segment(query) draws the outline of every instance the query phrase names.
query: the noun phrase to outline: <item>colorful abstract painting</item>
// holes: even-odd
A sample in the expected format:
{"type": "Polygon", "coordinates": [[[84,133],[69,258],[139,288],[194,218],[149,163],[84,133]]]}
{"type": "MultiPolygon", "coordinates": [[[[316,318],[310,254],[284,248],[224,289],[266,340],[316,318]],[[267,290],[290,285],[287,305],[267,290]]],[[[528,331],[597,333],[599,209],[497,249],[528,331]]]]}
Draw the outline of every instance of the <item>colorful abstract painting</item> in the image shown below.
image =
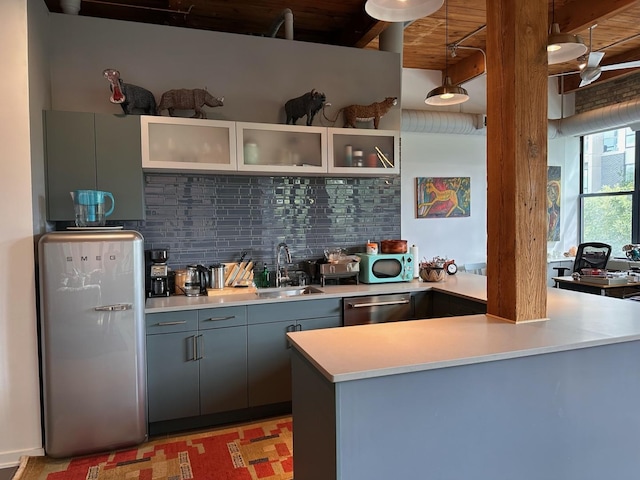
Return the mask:
{"type": "Polygon", "coordinates": [[[547,193],[547,223],[548,227],[547,236],[547,241],[560,241],[560,218],[561,208],[560,204],[561,194],[561,166],[548,166],[547,193]]]}
{"type": "Polygon", "coordinates": [[[416,177],[417,215],[418,218],[439,218],[466,217],[470,216],[470,177],[416,177]]]}

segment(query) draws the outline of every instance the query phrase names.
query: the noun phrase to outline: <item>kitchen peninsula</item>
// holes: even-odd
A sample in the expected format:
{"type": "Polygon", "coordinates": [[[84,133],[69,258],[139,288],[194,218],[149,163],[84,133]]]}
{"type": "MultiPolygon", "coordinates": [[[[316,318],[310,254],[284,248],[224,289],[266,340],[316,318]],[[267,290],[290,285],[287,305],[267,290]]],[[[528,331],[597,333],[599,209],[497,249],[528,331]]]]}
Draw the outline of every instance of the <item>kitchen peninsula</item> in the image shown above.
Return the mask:
{"type": "MultiPolygon", "coordinates": [[[[295,350],[292,357],[295,468],[297,480],[384,480],[396,478],[507,480],[634,478],[640,470],[640,368],[640,305],[636,302],[555,289],[548,289],[548,320],[515,325],[484,314],[288,333],[295,350]]],[[[458,275],[432,288],[483,300],[484,277],[458,275]]]]}

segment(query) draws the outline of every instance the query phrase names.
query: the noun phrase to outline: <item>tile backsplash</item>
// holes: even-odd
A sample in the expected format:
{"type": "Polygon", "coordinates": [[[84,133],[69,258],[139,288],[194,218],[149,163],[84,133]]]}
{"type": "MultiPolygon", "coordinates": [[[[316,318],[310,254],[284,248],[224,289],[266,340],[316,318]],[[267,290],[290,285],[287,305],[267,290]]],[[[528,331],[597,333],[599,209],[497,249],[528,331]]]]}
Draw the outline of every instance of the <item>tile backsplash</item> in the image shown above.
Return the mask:
{"type": "Polygon", "coordinates": [[[212,264],[210,263],[238,261],[241,251],[247,251],[247,256],[260,265],[265,261],[270,267],[275,264],[276,246],[283,241],[289,245],[294,264],[309,259],[321,258],[326,247],[343,247],[351,252],[364,251],[367,240],[379,241],[386,238],[399,238],[401,212],[400,177],[372,178],[297,177],[175,174],[147,173],[145,179],[146,221],[125,222],[125,228],[137,230],[144,235],[146,249],[169,249],[169,266],[179,268],[191,263],[212,264]]]}

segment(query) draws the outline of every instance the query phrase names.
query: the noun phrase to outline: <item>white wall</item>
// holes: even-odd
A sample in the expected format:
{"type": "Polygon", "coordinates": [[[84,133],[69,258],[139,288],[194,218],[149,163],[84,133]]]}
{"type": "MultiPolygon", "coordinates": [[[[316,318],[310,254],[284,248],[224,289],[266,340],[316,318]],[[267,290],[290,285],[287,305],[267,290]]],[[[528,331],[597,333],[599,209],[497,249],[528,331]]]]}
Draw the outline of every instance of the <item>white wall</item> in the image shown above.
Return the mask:
{"type": "Polygon", "coordinates": [[[402,216],[401,220],[402,238],[418,247],[420,259],[430,259],[437,256],[455,259],[458,265],[486,260],[486,136],[410,133],[403,132],[401,137],[402,153],[401,173],[402,185],[402,216]],[[471,216],[441,219],[416,218],[416,177],[450,177],[460,176],[471,177],[471,216]]]}
{"type": "MultiPolygon", "coordinates": [[[[4,0],[0,5],[0,61],[3,69],[3,85],[10,86],[9,92],[3,96],[3,104],[0,110],[0,137],[2,168],[0,179],[0,209],[3,227],[0,231],[0,262],[5,273],[0,280],[0,468],[16,464],[20,455],[37,454],[41,452],[40,412],[37,353],[31,180],[30,137],[27,0],[4,0]]],[[[34,11],[42,13],[45,3],[40,1],[34,11]]]]}

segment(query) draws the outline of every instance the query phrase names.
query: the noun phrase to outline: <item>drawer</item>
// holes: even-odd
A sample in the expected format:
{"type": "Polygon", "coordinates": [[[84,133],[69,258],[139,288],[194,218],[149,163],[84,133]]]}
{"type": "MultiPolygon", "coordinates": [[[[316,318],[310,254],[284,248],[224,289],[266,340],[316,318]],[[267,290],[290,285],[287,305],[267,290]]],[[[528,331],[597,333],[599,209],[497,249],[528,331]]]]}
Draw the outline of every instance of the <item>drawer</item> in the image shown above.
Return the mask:
{"type": "Polygon", "coordinates": [[[198,312],[195,310],[188,311],[182,311],[146,314],[145,317],[146,331],[147,335],[190,331],[198,329],[198,312]]]}
{"type": "Polygon", "coordinates": [[[268,303],[257,305],[251,305],[247,306],[248,322],[250,324],[268,323],[280,321],[327,317],[334,316],[341,316],[342,312],[341,303],[342,298],[332,298],[330,299],[322,299],[273,303],[268,303]]]}
{"type": "Polygon", "coordinates": [[[242,326],[247,324],[246,306],[236,306],[234,307],[223,307],[204,309],[198,311],[198,324],[199,330],[204,330],[208,329],[238,326],[242,326]]]}

